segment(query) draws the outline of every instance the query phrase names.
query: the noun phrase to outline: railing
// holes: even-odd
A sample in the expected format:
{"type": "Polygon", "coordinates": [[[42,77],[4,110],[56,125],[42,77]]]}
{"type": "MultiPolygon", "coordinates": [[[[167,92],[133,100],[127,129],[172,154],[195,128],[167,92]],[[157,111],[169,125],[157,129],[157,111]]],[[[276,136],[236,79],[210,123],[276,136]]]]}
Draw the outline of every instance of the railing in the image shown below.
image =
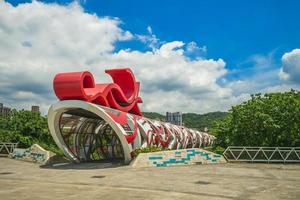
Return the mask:
{"type": "Polygon", "coordinates": [[[17,149],[18,143],[6,143],[0,142],[0,156],[6,156],[13,152],[16,147],[17,149]]]}
{"type": "Polygon", "coordinates": [[[230,146],[223,152],[223,156],[230,162],[238,161],[238,162],[242,161],[247,162],[264,162],[271,163],[275,162],[284,163],[300,163],[300,147],[252,147],[234,146],[230,146]]]}

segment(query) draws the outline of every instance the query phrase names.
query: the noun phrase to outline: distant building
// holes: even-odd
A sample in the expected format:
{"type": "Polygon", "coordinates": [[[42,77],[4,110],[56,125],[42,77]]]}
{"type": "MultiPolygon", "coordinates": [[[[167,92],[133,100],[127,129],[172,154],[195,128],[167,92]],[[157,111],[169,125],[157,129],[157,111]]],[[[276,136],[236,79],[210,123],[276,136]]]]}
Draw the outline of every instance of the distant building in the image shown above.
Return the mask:
{"type": "Polygon", "coordinates": [[[166,112],[166,122],[172,123],[173,124],[182,126],[182,113],[180,112],[176,112],[172,113],[170,112],[166,112]]]}
{"type": "Polygon", "coordinates": [[[4,107],[3,103],[0,103],[0,115],[4,117],[8,117],[10,115],[11,109],[7,107],[4,107]]]}
{"type": "Polygon", "coordinates": [[[40,113],[39,108],[39,106],[32,106],[31,108],[31,112],[36,113],[40,114],[38,113],[40,113]]]}

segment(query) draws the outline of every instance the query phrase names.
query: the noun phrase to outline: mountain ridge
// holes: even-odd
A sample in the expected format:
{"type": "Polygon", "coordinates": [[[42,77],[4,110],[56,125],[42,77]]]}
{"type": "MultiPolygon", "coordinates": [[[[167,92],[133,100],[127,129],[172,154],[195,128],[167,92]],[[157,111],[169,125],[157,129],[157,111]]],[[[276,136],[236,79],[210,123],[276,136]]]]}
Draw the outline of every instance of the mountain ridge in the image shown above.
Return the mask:
{"type": "MultiPolygon", "coordinates": [[[[189,128],[192,128],[203,131],[206,128],[210,129],[213,125],[213,123],[217,120],[221,120],[225,118],[228,114],[228,112],[225,112],[218,111],[214,112],[211,112],[203,114],[191,113],[183,113],[182,115],[184,127],[185,126],[189,128]]],[[[151,119],[157,119],[161,121],[165,121],[165,115],[155,112],[143,112],[144,116],[151,119]]]]}

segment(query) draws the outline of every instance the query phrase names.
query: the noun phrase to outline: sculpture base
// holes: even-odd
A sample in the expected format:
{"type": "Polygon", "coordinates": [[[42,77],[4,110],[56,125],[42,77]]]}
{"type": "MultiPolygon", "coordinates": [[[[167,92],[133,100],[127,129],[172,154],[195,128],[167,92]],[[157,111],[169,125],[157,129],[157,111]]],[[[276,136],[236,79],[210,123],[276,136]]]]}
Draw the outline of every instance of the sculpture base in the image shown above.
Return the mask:
{"type": "Polygon", "coordinates": [[[225,158],[221,155],[208,151],[198,148],[194,148],[190,149],[183,149],[179,150],[165,151],[149,153],[142,153],[137,156],[135,160],[132,161],[131,166],[134,167],[163,167],[172,166],[185,165],[208,164],[214,164],[225,163],[227,162],[225,158]]]}

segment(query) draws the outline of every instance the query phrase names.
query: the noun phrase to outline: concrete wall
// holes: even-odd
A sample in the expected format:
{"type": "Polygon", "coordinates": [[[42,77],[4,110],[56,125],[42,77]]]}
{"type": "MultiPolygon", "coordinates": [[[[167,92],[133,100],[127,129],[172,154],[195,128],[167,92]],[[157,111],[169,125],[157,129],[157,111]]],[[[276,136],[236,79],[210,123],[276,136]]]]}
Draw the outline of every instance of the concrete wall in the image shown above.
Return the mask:
{"type": "Polygon", "coordinates": [[[194,149],[186,149],[167,151],[148,153],[142,153],[137,156],[137,158],[132,161],[131,166],[134,167],[164,167],[169,166],[186,165],[205,164],[209,164],[226,163],[226,162],[225,158],[221,155],[213,153],[212,152],[197,148],[192,148],[194,149]]]}
{"type": "Polygon", "coordinates": [[[14,150],[10,155],[11,158],[25,161],[41,163],[42,164],[44,164],[49,160],[50,156],[50,152],[45,150],[37,144],[33,144],[30,148],[26,149],[16,148],[14,150]]]}

